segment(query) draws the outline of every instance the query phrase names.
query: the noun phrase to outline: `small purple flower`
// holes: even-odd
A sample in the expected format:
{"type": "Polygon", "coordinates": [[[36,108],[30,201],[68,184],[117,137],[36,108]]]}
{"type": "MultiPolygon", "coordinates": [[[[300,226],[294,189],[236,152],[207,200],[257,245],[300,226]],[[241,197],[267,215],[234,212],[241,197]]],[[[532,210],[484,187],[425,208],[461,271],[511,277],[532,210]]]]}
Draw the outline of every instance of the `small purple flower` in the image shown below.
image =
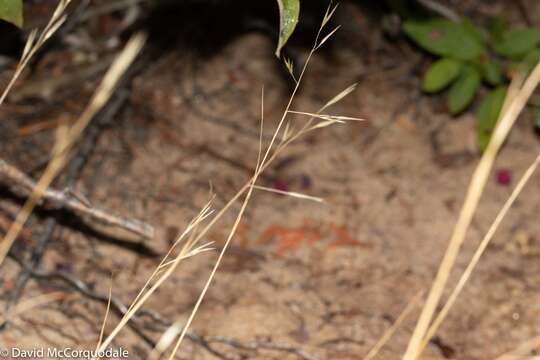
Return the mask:
{"type": "Polygon", "coordinates": [[[285,180],[281,179],[275,179],[273,185],[274,189],[281,191],[289,191],[289,187],[287,182],[285,180]]]}
{"type": "Polygon", "coordinates": [[[508,186],[511,182],[512,178],[512,174],[510,170],[506,169],[501,169],[496,172],[496,180],[498,184],[504,186],[508,186]]]}
{"type": "Polygon", "coordinates": [[[308,175],[304,174],[301,176],[301,180],[302,188],[307,189],[311,188],[312,184],[312,179],[308,175]]]}

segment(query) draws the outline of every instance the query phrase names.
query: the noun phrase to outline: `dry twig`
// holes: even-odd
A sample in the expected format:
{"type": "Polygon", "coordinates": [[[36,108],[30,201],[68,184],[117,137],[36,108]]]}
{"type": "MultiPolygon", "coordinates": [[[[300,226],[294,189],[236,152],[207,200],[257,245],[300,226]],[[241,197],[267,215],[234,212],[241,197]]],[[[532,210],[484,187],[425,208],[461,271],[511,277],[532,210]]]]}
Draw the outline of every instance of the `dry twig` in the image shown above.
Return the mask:
{"type": "Polygon", "coordinates": [[[8,253],[11,246],[24,226],[34,208],[55,178],[63,168],[72,149],[75,143],[79,138],[89,123],[99,111],[103,108],[110,98],[121,78],[132,63],[145,42],[146,38],[143,34],[137,34],[127,44],[124,49],[116,59],[104,77],[101,83],[96,90],[89,103],[77,121],[72,125],[68,127],[59,128],[56,145],[53,151],[53,156],[46,169],[22,208],[17,215],[15,220],[0,244],[0,265],[8,253]]]}
{"type": "MultiPolygon", "coordinates": [[[[61,191],[49,188],[44,191],[41,202],[54,209],[65,209],[73,212],[79,215],[88,217],[106,224],[124,229],[135,234],[140,235],[146,238],[153,238],[154,230],[152,226],[139,220],[123,218],[92,206],[82,195],[69,188],[61,191]]],[[[11,191],[15,194],[22,197],[28,197],[37,186],[36,182],[14,166],[1,159],[0,160],[0,183],[6,184],[11,191]]]]}

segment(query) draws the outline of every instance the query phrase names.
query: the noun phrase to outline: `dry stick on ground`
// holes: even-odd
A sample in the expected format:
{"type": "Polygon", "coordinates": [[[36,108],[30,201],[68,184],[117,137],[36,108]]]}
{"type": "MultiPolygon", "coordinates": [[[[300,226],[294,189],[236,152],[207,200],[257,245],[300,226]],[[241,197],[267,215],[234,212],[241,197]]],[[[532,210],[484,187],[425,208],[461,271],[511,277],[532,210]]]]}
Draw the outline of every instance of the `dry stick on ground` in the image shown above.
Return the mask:
{"type": "Polygon", "coordinates": [[[456,286],[442,309],[437,316],[428,330],[423,342],[421,351],[423,350],[429,341],[435,334],[444,319],[453,305],[472,273],[480,258],[484,252],[498,227],[513,204],[529,180],[540,163],[540,153],[527,170],[500,211],[481,242],[473,256],[469,264],[460,278],[456,286]]]}
{"type": "Polygon", "coordinates": [[[302,350],[287,344],[278,343],[262,342],[255,341],[255,342],[242,343],[236,340],[225,337],[218,336],[206,339],[207,343],[211,343],[215,342],[228,345],[235,348],[249,350],[254,351],[263,350],[267,350],[285,352],[293,354],[297,356],[303,360],[316,360],[316,358],[302,350]]]}
{"type": "Polygon", "coordinates": [[[496,156],[518,116],[526,104],[528,99],[534,91],[540,80],[540,64],[538,64],[513,98],[510,93],[516,88],[512,84],[506,102],[488,146],[475,170],[469,186],[465,200],[448,246],[440,265],[435,279],[403,359],[408,360],[415,360],[420,356],[422,343],[428,328],[462,244],[465,238],[466,232],[472,220],[496,156]]]}
{"type": "MultiPolygon", "coordinates": [[[[118,316],[123,316],[130,310],[117,298],[110,295],[100,294],[93,290],[83,281],[73,276],[60,271],[50,272],[37,271],[26,265],[19,259],[11,255],[9,256],[21,266],[28,270],[31,276],[40,282],[57,280],[62,282],[85,297],[101,303],[105,305],[110,305],[110,309],[115,312],[118,316]]],[[[255,351],[258,349],[265,349],[291,353],[296,355],[303,360],[311,360],[316,359],[303,350],[299,349],[287,344],[276,344],[268,342],[252,342],[245,344],[233,339],[225,337],[219,337],[206,338],[197,334],[189,331],[185,336],[192,342],[202,347],[214,356],[223,360],[232,360],[231,358],[220,352],[212,347],[211,343],[218,343],[223,344],[237,348],[255,351]]],[[[141,309],[137,315],[139,319],[146,317],[163,327],[168,327],[172,324],[158,313],[154,311],[141,309]]],[[[142,325],[137,322],[134,318],[131,318],[127,325],[152,348],[155,346],[155,342],[142,330],[142,325]]]]}
{"type": "MultiPolygon", "coordinates": [[[[152,238],[154,233],[153,227],[139,220],[123,218],[92,206],[82,195],[77,193],[68,187],[62,191],[49,188],[44,191],[41,200],[44,201],[46,206],[55,209],[63,209],[71,211],[81,216],[90,218],[109,225],[127,230],[132,233],[148,238],[152,238]]],[[[0,158],[0,183],[6,184],[11,191],[17,195],[23,197],[28,197],[37,186],[36,182],[18,169],[0,158]]]]}
{"type": "Polygon", "coordinates": [[[438,1],[430,0],[417,0],[421,5],[435,13],[452,21],[457,22],[461,20],[460,16],[453,10],[447,7],[438,1]]]}
{"type": "Polygon", "coordinates": [[[2,263],[10,248],[13,243],[22,229],[34,207],[45,193],[52,182],[64,166],[70,151],[88,124],[109,100],[119,81],[125,72],[134,60],[142,48],[146,38],[143,34],[137,34],[129,40],[124,49],[114,62],[104,77],[101,83],[96,90],[88,105],[79,118],[73,125],[68,128],[64,129],[63,141],[58,141],[55,149],[53,152],[54,155],[30,196],[18,214],[15,221],[8,231],[0,245],[0,264],[2,263]]]}
{"type": "MultiPolygon", "coordinates": [[[[61,184],[69,188],[73,185],[80,175],[88,159],[94,148],[99,136],[104,128],[110,124],[115,116],[125,103],[128,98],[128,91],[119,91],[107,105],[103,111],[98,115],[96,121],[90,124],[87,130],[86,135],[76,150],[76,155],[70,160],[64,173],[60,180],[61,184]]],[[[33,269],[37,269],[46,251],[57,224],[57,218],[51,217],[46,220],[41,234],[32,249],[30,257],[27,261],[33,269]]],[[[18,276],[15,287],[10,298],[6,303],[6,313],[12,304],[17,302],[21,295],[30,277],[29,273],[23,269],[18,276]]]]}
{"type": "MultiPolygon", "coordinates": [[[[59,280],[70,286],[70,287],[88,298],[108,304],[109,299],[107,296],[95,293],[90,287],[80,280],[70,275],[58,271],[49,273],[37,271],[28,266],[15,256],[10,253],[10,257],[16,262],[35,279],[39,281],[52,280],[59,280]]],[[[128,309],[122,303],[113,297],[111,297],[111,305],[113,310],[121,315],[128,309]]],[[[149,346],[153,346],[154,342],[134,324],[129,324],[132,328],[149,346]]]]}

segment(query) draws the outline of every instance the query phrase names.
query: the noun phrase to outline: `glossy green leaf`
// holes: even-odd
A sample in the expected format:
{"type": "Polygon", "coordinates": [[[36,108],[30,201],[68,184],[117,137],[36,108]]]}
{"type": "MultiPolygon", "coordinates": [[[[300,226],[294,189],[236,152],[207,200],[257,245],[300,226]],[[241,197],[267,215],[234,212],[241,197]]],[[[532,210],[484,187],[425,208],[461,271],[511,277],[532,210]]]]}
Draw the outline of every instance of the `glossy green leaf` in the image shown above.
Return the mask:
{"type": "Polygon", "coordinates": [[[457,80],[452,85],[449,91],[448,98],[448,107],[451,114],[456,115],[465,110],[470,104],[474,98],[475,94],[481,83],[481,73],[474,67],[469,65],[464,67],[457,80]]]}
{"type": "Polygon", "coordinates": [[[422,89],[427,92],[432,93],[437,92],[443,89],[456,79],[460,72],[463,64],[460,61],[448,58],[442,58],[431,65],[424,76],[422,84],[422,89]]]}
{"type": "Polygon", "coordinates": [[[280,29],[278,43],[275,54],[279,58],[281,50],[286,43],[293,32],[298,22],[300,7],[300,0],[277,0],[279,6],[280,18],[280,29]]]}
{"type": "Polygon", "coordinates": [[[502,82],[503,78],[503,74],[502,67],[500,63],[488,60],[488,61],[481,63],[482,74],[485,81],[489,84],[494,86],[498,85],[502,82]]]}
{"type": "Polygon", "coordinates": [[[0,0],[0,19],[4,20],[13,24],[19,27],[22,27],[23,21],[23,7],[22,0],[0,0]]]}
{"type": "Polygon", "coordinates": [[[540,29],[534,28],[526,28],[522,29],[510,30],[503,33],[501,38],[493,44],[494,50],[500,55],[513,58],[522,56],[533,50],[540,41],[540,29]]]}
{"type": "Polygon", "coordinates": [[[478,144],[481,151],[485,150],[488,144],[498,119],[506,94],[506,88],[502,87],[498,87],[484,97],[476,113],[477,127],[477,134],[478,144]]]}
{"type": "Polygon", "coordinates": [[[478,33],[472,31],[469,24],[457,23],[443,19],[430,19],[428,20],[409,20],[404,22],[403,29],[406,34],[421,47],[430,52],[440,56],[449,57],[461,60],[472,60],[478,57],[484,52],[485,48],[484,44],[480,39],[478,33]]]}

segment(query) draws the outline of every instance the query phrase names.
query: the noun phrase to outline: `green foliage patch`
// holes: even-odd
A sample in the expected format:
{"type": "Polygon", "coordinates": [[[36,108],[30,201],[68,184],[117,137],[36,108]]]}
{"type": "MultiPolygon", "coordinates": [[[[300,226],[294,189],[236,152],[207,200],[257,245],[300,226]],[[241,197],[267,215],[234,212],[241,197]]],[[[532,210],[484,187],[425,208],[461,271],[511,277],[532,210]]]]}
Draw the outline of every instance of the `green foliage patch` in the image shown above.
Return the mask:
{"type": "Polygon", "coordinates": [[[19,27],[22,27],[23,21],[23,5],[22,0],[0,0],[0,19],[11,23],[19,27]]]}
{"type": "MultiPolygon", "coordinates": [[[[457,115],[468,109],[483,88],[487,88],[487,93],[481,101],[476,113],[478,146],[482,152],[487,145],[500,113],[506,92],[508,80],[505,75],[515,71],[520,71],[526,74],[540,61],[540,28],[509,29],[502,18],[493,18],[488,29],[479,28],[467,19],[457,22],[441,18],[406,19],[403,24],[403,31],[413,42],[426,51],[438,57],[425,72],[422,83],[422,90],[427,93],[438,93],[447,89],[447,105],[449,113],[457,115]]],[[[540,115],[540,109],[535,108],[535,113],[540,115]]]]}

